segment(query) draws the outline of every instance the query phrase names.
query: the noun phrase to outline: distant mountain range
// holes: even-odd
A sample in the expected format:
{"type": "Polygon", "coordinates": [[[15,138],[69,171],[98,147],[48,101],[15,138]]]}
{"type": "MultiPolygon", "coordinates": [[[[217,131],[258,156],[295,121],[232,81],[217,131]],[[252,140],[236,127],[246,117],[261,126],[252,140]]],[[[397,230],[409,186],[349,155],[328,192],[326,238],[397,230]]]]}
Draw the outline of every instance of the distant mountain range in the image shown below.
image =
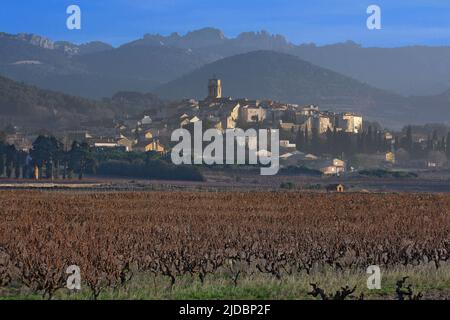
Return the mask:
{"type": "Polygon", "coordinates": [[[174,79],[183,74],[214,60],[213,58],[206,58],[207,54],[196,54],[192,50],[163,46],[143,46],[128,44],[117,48],[98,42],[89,43],[84,45],[76,45],[66,42],[55,42],[39,36],[24,34],[16,35],[0,34],[0,75],[48,89],[59,91],[70,94],[93,98],[109,97],[119,91],[135,91],[148,92],[157,86],[174,79]]]}
{"type": "Polygon", "coordinates": [[[365,48],[352,42],[323,46],[311,44],[295,45],[289,42],[281,35],[272,35],[267,32],[243,32],[235,38],[227,38],[222,31],[212,28],[205,28],[182,35],[175,33],[168,36],[147,34],[143,38],[125,44],[117,48],[102,42],[95,42],[79,45],[61,41],[55,42],[41,36],[30,34],[13,35],[0,33],[0,73],[4,75],[48,88],[90,97],[110,96],[120,88],[126,90],[151,91],[154,87],[175,79],[203,65],[234,55],[260,50],[270,50],[294,55],[314,64],[346,75],[379,88],[405,95],[425,95],[438,94],[450,88],[450,46],[433,47],[417,46],[394,48],[365,48]],[[93,84],[98,85],[98,90],[91,90],[93,84]],[[76,84],[81,81],[87,84],[76,84]]]}
{"type": "Polygon", "coordinates": [[[147,34],[142,38],[115,48],[105,43],[95,42],[79,45],[62,41],[54,42],[47,38],[31,34],[10,35],[0,32],[0,75],[43,88],[89,98],[111,97],[118,91],[156,92],[166,98],[189,97],[203,97],[205,82],[215,73],[224,79],[224,89],[227,94],[238,97],[267,98],[296,103],[315,103],[324,108],[360,112],[385,123],[396,125],[400,123],[433,121],[450,122],[448,91],[450,87],[450,47],[432,47],[420,46],[397,48],[364,48],[352,42],[325,46],[317,46],[313,44],[295,45],[289,42],[281,35],[272,35],[267,32],[245,32],[234,38],[227,38],[219,29],[206,28],[183,35],[175,33],[168,36],[147,34]],[[436,109],[441,111],[441,117],[435,114],[436,109]]]}

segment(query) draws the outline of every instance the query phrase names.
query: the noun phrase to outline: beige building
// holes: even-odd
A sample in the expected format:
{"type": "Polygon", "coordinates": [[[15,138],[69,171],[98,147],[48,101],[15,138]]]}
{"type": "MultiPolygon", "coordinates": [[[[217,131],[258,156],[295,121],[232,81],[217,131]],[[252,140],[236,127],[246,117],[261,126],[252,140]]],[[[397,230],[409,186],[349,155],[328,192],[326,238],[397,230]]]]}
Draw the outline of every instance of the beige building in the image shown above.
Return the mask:
{"type": "Polygon", "coordinates": [[[259,106],[244,106],[241,110],[241,115],[243,124],[259,123],[263,122],[266,118],[266,110],[263,108],[259,106]]]}
{"type": "Polygon", "coordinates": [[[332,119],[330,119],[330,117],[320,114],[322,115],[316,116],[318,117],[313,117],[311,122],[312,128],[317,129],[319,134],[322,134],[326,133],[328,129],[333,130],[334,126],[333,127],[332,119]]]}
{"type": "MultiPolygon", "coordinates": [[[[229,97],[222,97],[222,84],[220,79],[210,79],[208,83],[208,96],[205,100],[199,101],[199,105],[198,114],[193,119],[204,121],[209,127],[220,128],[221,130],[237,128],[237,123],[240,118],[240,112],[241,105],[238,100],[234,100],[229,97]]],[[[182,120],[182,124],[189,125],[194,122],[191,118],[188,124],[185,116],[182,120]]]]}
{"type": "Polygon", "coordinates": [[[387,152],[385,155],[385,161],[390,163],[395,164],[395,153],[391,152],[387,152]]]}
{"type": "Polygon", "coordinates": [[[350,133],[358,133],[362,131],[363,127],[363,120],[362,116],[356,115],[352,113],[343,113],[337,115],[336,123],[337,127],[341,128],[344,131],[350,133]]]}
{"type": "Polygon", "coordinates": [[[222,84],[220,79],[219,79],[213,78],[215,79],[210,79],[208,83],[208,98],[214,99],[218,99],[222,97],[222,84]]]}
{"type": "Polygon", "coordinates": [[[317,106],[311,105],[309,106],[303,107],[298,113],[303,116],[305,116],[310,117],[319,113],[319,107],[317,106]]]}
{"type": "Polygon", "coordinates": [[[236,128],[238,119],[239,119],[240,104],[233,104],[226,106],[224,109],[225,122],[226,126],[222,126],[228,129],[231,129],[236,128]]]}
{"type": "Polygon", "coordinates": [[[327,160],[321,163],[317,166],[320,171],[325,175],[338,175],[345,172],[345,162],[339,159],[332,159],[331,161],[327,160]]]}
{"type": "Polygon", "coordinates": [[[124,147],[126,152],[128,152],[132,151],[134,143],[133,141],[124,136],[120,136],[118,140],[117,139],[117,144],[120,146],[124,147]]]}
{"type": "Polygon", "coordinates": [[[134,150],[136,151],[143,152],[149,152],[153,151],[155,152],[162,153],[166,152],[166,148],[160,143],[159,139],[153,139],[150,141],[143,141],[134,146],[134,150]]]}
{"type": "Polygon", "coordinates": [[[292,143],[288,140],[280,140],[279,143],[280,148],[290,149],[294,149],[296,148],[296,144],[292,143]]]}

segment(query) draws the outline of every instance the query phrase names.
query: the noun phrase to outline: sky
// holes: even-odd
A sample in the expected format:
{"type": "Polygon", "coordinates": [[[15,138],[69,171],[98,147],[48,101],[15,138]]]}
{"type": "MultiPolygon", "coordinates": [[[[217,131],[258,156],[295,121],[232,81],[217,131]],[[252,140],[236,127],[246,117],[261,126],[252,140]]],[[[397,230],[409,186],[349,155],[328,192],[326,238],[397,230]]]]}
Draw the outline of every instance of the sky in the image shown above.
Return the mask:
{"type": "Polygon", "coordinates": [[[249,0],[73,0],[0,0],[0,32],[14,33],[25,32],[46,36],[53,40],[65,40],[77,43],[99,40],[116,46],[141,37],[147,33],[167,35],[173,32],[183,33],[205,27],[215,27],[221,29],[227,37],[233,37],[242,32],[265,30],[271,33],[281,34],[294,44],[311,43],[322,45],[352,40],[365,46],[394,47],[410,45],[450,45],[450,0],[249,0]],[[66,10],[69,5],[78,5],[81,10],[81,30],[67,30],[66,23],[68,16],[66,10]],[[366,12],[368,6],[374,4],[381,8],[381,30],[368,30],[366,24],[368,16],[366,12]]]}

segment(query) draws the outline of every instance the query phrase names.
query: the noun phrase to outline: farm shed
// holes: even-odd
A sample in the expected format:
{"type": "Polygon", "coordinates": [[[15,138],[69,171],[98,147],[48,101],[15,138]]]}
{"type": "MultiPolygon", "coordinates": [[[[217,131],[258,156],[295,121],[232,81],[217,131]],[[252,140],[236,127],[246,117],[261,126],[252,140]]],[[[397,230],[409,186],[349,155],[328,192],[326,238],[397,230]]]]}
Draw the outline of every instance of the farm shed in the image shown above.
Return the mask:
{"type": "Polygon", "coordinates": [[[342,184],[332,184],[327,186],[326,189],[329,192],[334,192],[343,193],[345,190],[345,186],[342,184]]]}

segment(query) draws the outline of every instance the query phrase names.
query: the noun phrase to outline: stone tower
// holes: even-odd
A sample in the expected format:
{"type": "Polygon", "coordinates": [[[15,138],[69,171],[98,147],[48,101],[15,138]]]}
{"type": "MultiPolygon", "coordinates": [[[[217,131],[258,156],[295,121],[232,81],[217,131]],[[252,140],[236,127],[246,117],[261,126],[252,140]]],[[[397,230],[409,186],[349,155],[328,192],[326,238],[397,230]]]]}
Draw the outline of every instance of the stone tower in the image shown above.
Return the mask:
{"type": "Polygon", "coordinates": [[[212,78],[214,79],[210,79],[208,83],[208,98],[212,98],[214,99],[221,98],[222,96],[222,89],[221,80],[216,78],[212,78]]]}

